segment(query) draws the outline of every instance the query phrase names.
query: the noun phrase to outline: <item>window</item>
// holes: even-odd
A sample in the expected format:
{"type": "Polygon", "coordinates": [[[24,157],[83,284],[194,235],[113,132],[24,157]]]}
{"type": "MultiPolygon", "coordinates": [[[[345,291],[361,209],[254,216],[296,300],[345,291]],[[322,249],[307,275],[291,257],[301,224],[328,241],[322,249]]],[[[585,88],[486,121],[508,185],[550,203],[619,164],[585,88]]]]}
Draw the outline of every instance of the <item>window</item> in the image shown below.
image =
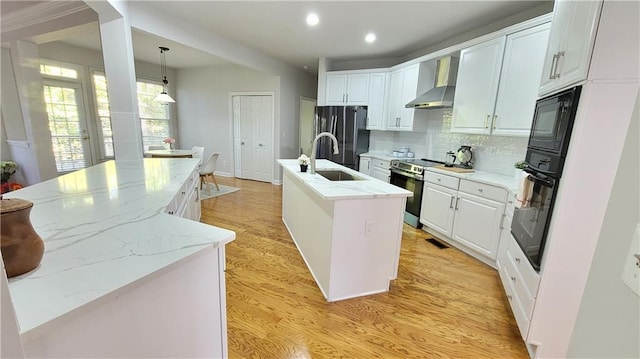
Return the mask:
{"type": "Polygon", "coordinates": [[[59,77],[71,79],[78,79],[78,74],[76,70],[59,66],[52,64],[45,63],[41,63],[40,68],[40,72],[42,75],[46,75],[55,77],[59,77]]]}
{"type": "Polygon", "coordinates": [[[104,158],[114,158],[113,139],[110,116],[109,101],[106,84],[106,78],[103,74],[97,73],[93,73],[93,82],[95,93],[98,126],[102,140],[102,153],[104,158]]]}
{"type": "Polygon", "coordinates": [[[150,145],[161,145],[164,138],[171,136],[170,123],[170,109],[168,105],[157,102],[153,99],[163,90],[163,86],[157,83],[137,81],[137,94],[143,144],[145,148],[150,145]]]}
{"type": "MultiPolygon", "coordinates": [[[[169,106],[155,101],[155,97],[163,90],[162,84],[140,80],[137,83],[137,90],[138,110],[141,123],[141,129],[143,145],[146,149],[149,145],[162,145],[164,138],[171,136],[171,123],[170,110],[169,106]]],[[[109,101],[105,76],[101,73],[94,73],[93,77],[100,132],[103,139],[103,152],[106,157],[113,157],[114,154],[109,107],[109,101]]]]}

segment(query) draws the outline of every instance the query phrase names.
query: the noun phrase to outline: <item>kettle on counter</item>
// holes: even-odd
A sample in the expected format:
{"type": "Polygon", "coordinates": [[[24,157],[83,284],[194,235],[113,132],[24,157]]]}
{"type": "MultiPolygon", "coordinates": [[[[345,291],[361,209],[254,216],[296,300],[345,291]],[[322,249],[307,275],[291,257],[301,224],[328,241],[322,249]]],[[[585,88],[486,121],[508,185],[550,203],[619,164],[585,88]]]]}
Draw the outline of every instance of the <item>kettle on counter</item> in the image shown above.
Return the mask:
{"type": "Polygon", "coordinates": [[[472,156],[471,146],[462,145],[456,152],[455,156],[459,163],[458,167],[467,168],[472,168],[472,162],[473,154],[472,156]]]}

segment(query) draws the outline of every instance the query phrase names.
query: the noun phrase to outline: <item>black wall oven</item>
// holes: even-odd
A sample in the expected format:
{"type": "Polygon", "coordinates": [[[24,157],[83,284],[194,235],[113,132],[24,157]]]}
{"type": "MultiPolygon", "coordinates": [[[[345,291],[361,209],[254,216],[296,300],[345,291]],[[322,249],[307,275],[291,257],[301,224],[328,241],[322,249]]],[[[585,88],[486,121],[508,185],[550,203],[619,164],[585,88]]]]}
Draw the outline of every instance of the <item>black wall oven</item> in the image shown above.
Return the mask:
{"type": "Polygon", "coordinates": [[[534,268],[539,271],[546,242],[547,235],[559,182],[562,172],[577,109],[581,88],[580,86],[537,100],[527,152],[525,159],[528,168],[524,168],[528,175],[524,181],[524,186],[518,198],[519,205],[515,210],[511,230],[512,234],[534,268]]]}

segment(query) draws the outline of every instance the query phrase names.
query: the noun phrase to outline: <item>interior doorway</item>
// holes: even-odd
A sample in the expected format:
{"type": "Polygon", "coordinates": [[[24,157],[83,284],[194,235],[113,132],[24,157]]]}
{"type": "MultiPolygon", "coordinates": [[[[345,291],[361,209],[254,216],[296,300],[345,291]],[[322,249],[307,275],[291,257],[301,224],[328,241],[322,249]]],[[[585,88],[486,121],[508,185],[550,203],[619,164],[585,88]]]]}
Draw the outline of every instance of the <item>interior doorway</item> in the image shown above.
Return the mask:
{"type": "Polygon", "coordinates": [[[301,97],[300,100],[300,118],[299,122],[300,126],[299,135],[300,151],[299,155],[303,153],[310,156],[312,144],[314,137],[315,125],[314,127],[315,119],[315,108],[317,103],[316,99],[301,97]]]}
{"type": "Polygon", "coordinates": [[[234,162],[234,176],[240,178],[268,182],[273,181],[273,171],[275,160],[273,152],[274,114],[274,95],[270,93],[247,93],[243,94],[232,94],[232,103],[234,162]]]}

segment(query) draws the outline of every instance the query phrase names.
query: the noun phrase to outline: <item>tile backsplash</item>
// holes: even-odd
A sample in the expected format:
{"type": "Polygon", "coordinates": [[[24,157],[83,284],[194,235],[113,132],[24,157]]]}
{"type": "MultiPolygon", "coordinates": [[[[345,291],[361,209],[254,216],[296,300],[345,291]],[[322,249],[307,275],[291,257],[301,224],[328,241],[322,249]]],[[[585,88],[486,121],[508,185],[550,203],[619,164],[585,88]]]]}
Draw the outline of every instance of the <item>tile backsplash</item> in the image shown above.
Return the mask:
{"type": "Polygon", "coordinates": [[[426,158],[444,161],[447,151],[456,151],[461,145],[468,145],[472,147],[474,167],[479,170],[507,175],[513,175],[514,171],[513,163],[525,158],[528,137],[515,137],[450,133],[452,114],[452,109],[417,110],[415,121],[427,121],[427,132],[371,131],[370,151],[389,152],[407,144],[415,154],[415,158],[426,158]]]}

